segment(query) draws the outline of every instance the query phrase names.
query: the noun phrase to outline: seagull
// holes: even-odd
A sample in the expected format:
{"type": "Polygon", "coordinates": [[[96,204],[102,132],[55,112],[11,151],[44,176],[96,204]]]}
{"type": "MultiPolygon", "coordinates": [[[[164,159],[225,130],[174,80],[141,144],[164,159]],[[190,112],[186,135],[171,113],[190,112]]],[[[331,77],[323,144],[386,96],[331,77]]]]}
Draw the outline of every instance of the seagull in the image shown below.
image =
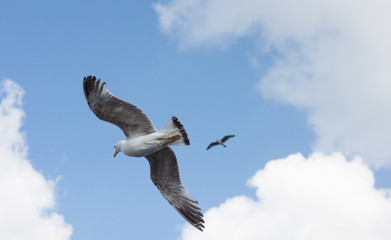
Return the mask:
{"type": "Polygon", "coordinates": [[[230,138],[235,137],[235,135],[227,135],[225,136],[221,139],[220,140],[216,140],[215,142],[210,143],[208,147],[207,146],[207,150],[208,150],[212,147],[220,144],[221,145],[225,147],[227,146],[223,143],[225,142],[230,138]]]}
{"type": "Polygon", "coordinates": [[[112,95],[108,90],[105,82],[101,83],[95,76],[88,76],[83,78],[83,88],[86,100],[93,113],[100,119],[116,125],[123,131],[127,139],[119,141],[115,145],[114,157],[120,152],[133,157],[144,157],[149,161],[150,167],[150,177],[152,181],[159,190],[163,196],[175,209],[184,218],[193,226],[203,232],[204,224],[203,215],[200,208],[195,204],[199,203],[191,197],[182,182],[181,182],[177,160],[174,152],[170,146],[177,145],[190,145],[186,131],[180,122],[177,117],[173,116],[165,126],[160,131],[156,130],[151,121],[145,113],[137,107],[112,95]]]}

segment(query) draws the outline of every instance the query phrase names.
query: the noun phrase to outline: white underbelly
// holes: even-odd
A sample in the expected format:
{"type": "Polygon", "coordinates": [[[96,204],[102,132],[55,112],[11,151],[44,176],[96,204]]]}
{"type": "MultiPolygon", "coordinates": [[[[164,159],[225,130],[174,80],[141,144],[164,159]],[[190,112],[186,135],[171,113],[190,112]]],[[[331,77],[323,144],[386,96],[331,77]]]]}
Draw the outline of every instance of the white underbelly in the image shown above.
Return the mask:
{"type": "Polygon", "coordinates": [[[163,148],[164,146],[161,140],[156,139],[160,137],[159,132],[156,132],[151,134],[143,136],[132,138],[127,140],[125,146],[125,147],[122,152],[127,155],[129,156],[138,157],[142,157],[153,153],[163,148]]]}

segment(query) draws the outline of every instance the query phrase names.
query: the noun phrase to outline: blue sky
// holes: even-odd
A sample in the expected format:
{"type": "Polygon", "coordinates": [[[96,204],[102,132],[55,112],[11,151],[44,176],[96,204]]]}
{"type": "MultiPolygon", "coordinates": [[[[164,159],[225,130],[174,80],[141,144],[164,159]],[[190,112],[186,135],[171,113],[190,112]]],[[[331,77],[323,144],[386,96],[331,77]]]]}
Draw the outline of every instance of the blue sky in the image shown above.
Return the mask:
{"type": "MultiPolygon", "coordinates": [[[[333,236],[332,221],[315,221],[328,209],[325,219],[340,218],[331,214],[347,204],[353,208],[340,223],[349,234],[358,226],[370,226],[365,234],[357,232],[362,239],[385,239],[390,232],[381,226],[372,227],[374,222],[391,220],[390,190],[391,186],[391,153],[388,147],[391,140],[389,124],[391,99],[390,70],[383,64],[389,60],[391,32],[377,24],[388,18],[390,7],[375,1],[374,5],[363,2],[347,14],[334,10],[346,7],[334,0],[329,3],[301,1],[290,7],[285,1],[245,1],[241,4],[235,1],[174,1],[140,1],[136,2],[78,1],[55,2],[51,1],[1,1],[0,30],[1,131],[3,136],[1,151],[4,167],[22,163],[30,175],[12,169],[12,177],[4,173],[0,191],[7,196],[3,211],[20,209],[20,219],[42,219],[42,225],[32,222],[0,221],[4,239],[16,239],[16,232],[25,232],[29,239],[226,239],[230,237],[274,239],[288,239],[283,234],[272,231],[284,225],[291,239],[315,239],[326,232],[333,236]],[[98,120],[87,106],[82,89],[82,78],[87,75],[94,75],[103,80],[113,94],[140,107],[150,117],[156,128],[160,128],[175,114],[189,133],[191,146],[175,148],[182,180],[205,214],[206,228],[203,236],[184,225],[185,221],[165,200],[150,180],[148,162],[143,158],[132,158],[120,154],[113,160],[114,144],[125,137],[117,126],[98,120]],[[236,134],[227,142],[228,148],[217,147],[206,152],[207,144],[227,134],[236,134]],[[299,211],[285,211],[284,219],[294,219],[295,225],[280,221],[274,211],[285,208],[299,211]],[[319,199],[306,196],[307,192],[325,196],[327,204],[319,206],[319,199]],[[378,206],[379,211],[354,215],[357,209],[373,209],[367,206],[378,206]],[[289,205],[280,199],[294,199],[307,205],[289,205]],[[319,215],[305,215],[306,206],[319,215]],[[33,232],[52,232],[53,236],[42,236],[33,232]],[[33,182],[37,188],[30,188],[28,182],[33,182]],[[23,211],[27,205],[33,209],[23,211]],[[343,199],[335,203],[334,198],[343,199]]],[[[342,239],[353,236],[342,234],[333,239],[342,239]]]]}

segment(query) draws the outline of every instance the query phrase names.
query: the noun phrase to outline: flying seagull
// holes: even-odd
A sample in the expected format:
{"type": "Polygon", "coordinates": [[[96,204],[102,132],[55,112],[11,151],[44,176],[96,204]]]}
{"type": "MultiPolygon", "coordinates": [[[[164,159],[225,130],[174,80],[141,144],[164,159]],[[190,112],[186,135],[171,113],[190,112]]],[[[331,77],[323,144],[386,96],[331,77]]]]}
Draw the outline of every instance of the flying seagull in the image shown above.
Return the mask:
{"type": "Polygon", "coordinates": [[[124,133],[127,139],[116,143],[114,157],[120,152],[132,157],[144,157],[149,161],[150,167],[150,176],[152,181],[160,191],[164,198],[192,225],[199,230],[203,232],[204,224],[203,215],[200,208],[195,205],[199,203],[191,197],[181,181],[176,156],[170,146],[175,145],[190,145],[187,134],[183,126],[174,115],[167,124],[159,131],[154,128],[151,121],[145,113],[136,106],[117,98],[108,91],[105,82],[101,83],[95,76],[84,77],[83,86],[85,97],[92,112],[100,119],[117,125],[124,133]]]}
{"type": "Polygon", "coordinates": [[[227,135],[225,136],[221,139],[220,140],[216,140],[215,142],[210,143],[208,147],[207,146],[207,150],[208,150],[212,147],[220,144],[221,145],[225,147],[227,146],[223,143],[226,142],[229,138],[234,137],[236,136],[234,135],[227,135]]]}

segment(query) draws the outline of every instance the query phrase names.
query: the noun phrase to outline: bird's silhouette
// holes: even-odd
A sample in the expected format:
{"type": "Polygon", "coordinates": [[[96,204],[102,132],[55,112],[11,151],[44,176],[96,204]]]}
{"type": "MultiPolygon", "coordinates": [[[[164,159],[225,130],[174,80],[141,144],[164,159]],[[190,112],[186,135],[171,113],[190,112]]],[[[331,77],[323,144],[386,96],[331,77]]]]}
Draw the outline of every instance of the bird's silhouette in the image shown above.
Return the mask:
{"type": "Polygon", "coordinates": [[[210,143],[208,147],[207,146],[207,150],[208,150],[212,147],[220,144],[221,145],[225,147],[227,146],[223,143],[225,142],[230,138],[235,137],[235,135],[227,135],[225,136],[221,139],[220,140],[216,140],[215,142],[210,143]]]}

